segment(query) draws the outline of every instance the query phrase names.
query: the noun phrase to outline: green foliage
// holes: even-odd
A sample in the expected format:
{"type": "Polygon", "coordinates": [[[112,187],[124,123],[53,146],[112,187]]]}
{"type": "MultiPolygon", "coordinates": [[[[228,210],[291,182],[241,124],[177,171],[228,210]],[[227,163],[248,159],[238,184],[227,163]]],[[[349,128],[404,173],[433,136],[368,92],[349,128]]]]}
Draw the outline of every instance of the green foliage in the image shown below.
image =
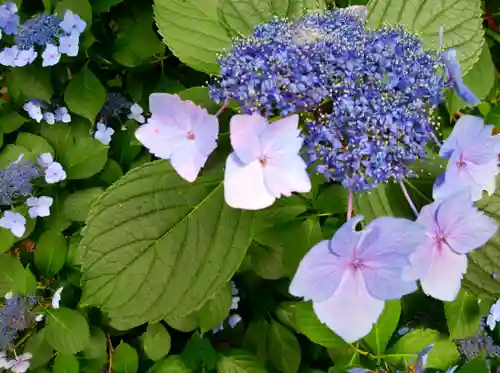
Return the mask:
{"type": "Polygon", "coordinates": [[[135,373],[138,371],[139,361],[139,357],[137,351],[132,347],[128,344],[122,342],[115,350],[113,356],[113,362],[114,360],[113,368],[116,373],[135,373]]]}
{"type": "Polygon", "coordinates": [[[77,359],[74,355],[68,355],[58,354],[54,360],[53,369],[53,373],[79,373],[79,363],[77,359]]]}
{"type": "Polygon", "coordinates": [[[224,352],[220,357],[219,361],[217,365],[217,372],[220,373],[263,373],[267,371],[262,364],[251,354],[245,350],[241,350],[233,349],[224,352]]]}
{"type": "Polygon", "coordinates": [[[394,301],[385,302],[384,310],[370,333],[364,339],[369,346],[376,355],[380,355],[385,352],[387,345],[393,334],[398,324],[401,311],[401,304],[399,300],[394,301]]]}
{"type": "Polygon", "coordinates": [[[154,361],[158,361],[164,357],[169,353],[171,345],[171,340],[170,336],[168,332],[163,325],[158,323],[149,325],[146,333],[142,337],[143,347],[144,351],[149,358],[154,361]]]}
{"type": "Polygon", "coordinates": [[[46,275],[55,275],[62,269],[66,261],[67,253],[67,242],[65,237],[60,232],[53,230],[46,230],[41,236],[38,241],[38,245],[35,254],[35,264],[42,273],[46,275]]]}
{"type": "Polygon", "coordinates": [[[54,349],[62,354],[73,354],[81,351],[86,347],[89,342],[90,336],[89,326],[84,316],[77,311],[65,308],[59,308],[61,309],[52,310],[48,315],[48,324],[45,330],[47,340],[54,349]]]}
{"type": "Polygon", "coordinates": [[[463,290],[462,290],[454,301],[445,303],[445,312],[450,336],[455,339],[471,337],[478,329],[480,324],[480,310],[477,298],[463,290]]]}
{"type": "Polygon", "coordinates": [[[285,373],[296,373],[299,368],[301,360],[301,350],[297,339],[291,331],[276,321],[272,320],[269,326],[266,342],[269,360],[274,367],[278,370],[285,373]]]}

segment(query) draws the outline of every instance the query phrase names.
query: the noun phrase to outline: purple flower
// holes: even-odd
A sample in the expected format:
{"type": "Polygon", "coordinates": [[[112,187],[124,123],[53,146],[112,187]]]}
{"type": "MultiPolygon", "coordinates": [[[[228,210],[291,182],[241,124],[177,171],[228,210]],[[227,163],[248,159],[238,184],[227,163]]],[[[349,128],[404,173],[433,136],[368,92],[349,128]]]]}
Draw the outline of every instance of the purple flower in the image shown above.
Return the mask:
{"type": "Polygon", "coordinates": [[[231,142],[234,152],[227,158],[224,184],[225,198],[228,205],[232,207],[252,210],[261,209],[272,205],[275,200],[283,195],[288,197],[294,192],[307,192],[312,188],[306,169],[306,164],[298,154],[303,142],[298,127],[299,115],[292,115],[269,124],[265,118],[257,114],[252,115],[236,115],[232,117],[230,124],[231,142]]]}
{"type": "Polygon", "coordinates": [[[23,105],[23,109],[27,112],[30,118],[40,123],[43,118],[43,116],[41,106],[39,101],[37,100],[30,100],[23,105]]]}
{"type": "Polygon", "coordinates": [[[109,127],[108,127],[103,123],[98,121],[97,126],[97,130],[94,134],[94,138],[100,142],[104,145],[109,145],[111,141],[112,137],[112,136],[115,132],[113,128],[109,127]]]}
{"type": "Polygon", "coordinates": [[[55,122],[55,118],[54,113],[50,112],[46,112],[44,113],[43,114],[43,119],[50,125],[54,124],[55,122]]]}
{"type": "Polygon", "coordinates": [[[42,60],[43,58],[42,66],[46,67],[47,66],[51,66],[55,65],[59,62],[61,55],[57,46],[53,44],[47,44],[45,49],[43,53],[42,54],[42,60]]]}
{"type": "Polygon", "coordinates": [[[70,123],[71,121],[71,117],[66,107],[60,107],[56,109],[54,113],[56,121],[66,123],[70,123]]]}
{"type": "Polygon", "coordinates": [[[71,10],[67,9],[65,13],[63,21],[60,23],[60,27],[68,34],[74,34],[72,33],[81,34],[85,30],[86,26],[86,22],[81,19],[78,14],[74,14],[71,10]]]}
{"type": "Polygon", "coordinates": [[[24,235],[25,231],[26,219],[24,216],[17,212],[5,211],[3,216],[0,220],[0,227],[6,229],[10,230],[14,236],[20,238],[24,235]]]}
{"type": "Polygon", "coordinates": [[[26,200],[26,204],[29,208],[28,212],[31,219],[38,217],[46,217],[50,216],[50,208],[53,204],[53,200],[51,197],[43,196],[38,198],[36,197],[31,197],[26,200]]]}
{"type": "Polygon", "coordinates": [[[17,7],[15,3],[9,2],[0,6],[0,27],[6,35],[13,35],[17,34],[19,25],[19,17],[17,14],[17,7]]]}
{"type": "Polygon", "coordinates": [[[500,136],[491,136],[492,126],[485,126],[482,118],[466,115],[457,122],[451,134],[441,147],[440,156],[450,159],[445,174],[437,182],[434,189],[434,199],[442,199],[461,191],[469,191],[474,202],[482,198],[482,191],[486,190],[490,195],[494,193],[496,184],[496,176],[499,172],[498,167],[498,154],[500,150],[500,136]]]}
{"type": "Polygon", "coordinates": [[[37,57],[37,53],[32,46],[31,48],[27,49],[23,49],[19,50],[19,52],[13,62],[13,66],[18,67],[22,67],[32,63],[36,58],[37,57]]]}
{"type": "Polygon", "coordinates": [[[433,297],[445,301],[453,301],[459,292],[463,275],[466,271],[467,265],[467,254],[486,243],[497,231],[497,226],[491,219],[477,209],[472,203],[467,193],[460,193],[441,201],[437,201],[424,207],[417,219],[417,223],[425,229],[426,235],[410,258],[410,265],[405,272],[405,277],[414,280],[419,278],[424,292],[433,297]]]}
{"type": "Polygon", "coordinates": [[[14,62],[16,58],[20,51],[18,47],[14,45],[13,47],[7,47],[3,49],[0,53],[0,64],[6,66],[14,66],[14,62]]]}
{"type": "Polygon", "coordinates": [[[65,54],[69,56],[74,57],[78,55],[79,45],[79,35],[78,33],[74,33],[68,36],[61,36],[59,39],[59,51],[60,53],[65,54]]]}
{"type": "Polygon", "coordinates": [[[362,231],[356,231],[355,227],[364,217],[358,216],[346,222],[335,234],[332,239],[323,241],[313,247],[302,260],[290,286],[290,294],[312,300],[314,310],[319,320],[324,323],[347,342],[353,342],[367,335],[383,310],[385,300],[397,299],[417,289],[415,281],[405,281],[402,276],[403,270],[409,263],[408,257],[425,237],[425,230],[413,221],[389,217],[382,217],[373,221],[362,231]]]}
{"type": "Polygon", "coordinates": [[[206,162],[209,155],[216,149],[219,126],[217,117],[209,114],[206,110],[190,101],[182,101],[178,96],[164,93],[153,93],[149,99],[149,107],[152,115],[145,124],[138,128],[135,134],[137,139],[154,155],[163,159],[170,159],[172,166],[183,179],[192,182],[196,179],[201,169],[206,162]]]}
{"type": "Polygon", "coordinates": [[[18,198],[27,196],[32,193],[33,189],[32,181],[40,176],[39,170],[32,164],[28,161],[23,161],[21,156],[18,161],[13,162],[6,170],[0,170],[0,205],[10,205],[18,198]]]}
{"type": "Polygon", "coordinates": [[[477,105],[481,102],[477,97],[465,84],[462,78],[461,68],[459,63],[456,57],[456,49],[449,49],[441,54],[442,59],[444,63],[450,80],[452,84],[453,89],[462,100],[470,107],[477,105]]]}
{"type": "Polygon", "coordinates": [[[28,49],[36,45],[40,46],[44,46],[48,44],[56,44],[56,40],[61,34],[61,30],[59,26],[60,21],[56,16],[42,13],[36,15],[24,23],[15,39],[16,45],[23,49],[28,49]]]}

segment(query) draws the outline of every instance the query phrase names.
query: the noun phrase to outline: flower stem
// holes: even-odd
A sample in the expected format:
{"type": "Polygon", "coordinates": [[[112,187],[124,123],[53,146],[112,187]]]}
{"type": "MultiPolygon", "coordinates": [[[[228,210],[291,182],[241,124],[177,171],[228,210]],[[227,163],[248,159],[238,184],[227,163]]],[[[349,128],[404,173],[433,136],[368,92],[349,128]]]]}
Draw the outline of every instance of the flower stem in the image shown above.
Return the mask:
{"type": "Polygon", "coordinates": [[[433,141],[440,147],[442,146],[441,142],[439,140],[436,135],[432,132],[430,133],[433,141]]]}
{"type": "Polygon", "coordinates": [[[418,217],[419,213],[414,204],[403,182],[404,181],[399,181],[399,183],[405,198],[416,217],[418,217]]]}
{"type": "Polygon", "coordinates": [[[226,100],[221,107],[217,112],[215,115],[217,117],[226,109],[229,102],[227,101],[229,100],[226,100]]]}
{"type": "Polygon", "coordinates": [[[349,187],[348,192],[348,203],[347,216],[347,220],[350,220],[352,216],[353,204],[353,192],[352,187],[349,187]]]}

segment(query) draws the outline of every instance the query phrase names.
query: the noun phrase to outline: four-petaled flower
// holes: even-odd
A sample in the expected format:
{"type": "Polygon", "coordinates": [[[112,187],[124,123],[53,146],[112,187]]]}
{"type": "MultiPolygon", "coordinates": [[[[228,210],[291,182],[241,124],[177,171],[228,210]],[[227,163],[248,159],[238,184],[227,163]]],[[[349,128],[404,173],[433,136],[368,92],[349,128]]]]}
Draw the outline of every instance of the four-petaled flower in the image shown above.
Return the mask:
{"type": "Polygon", "coordinates": [[[56,109],[54,113],[55,115],[55,120],[61,122],[66,123],[70,123],[71,121],[71,116],[69,113],[67,108],[65,107],[60,107],[56,109]]]}
{"type": "Polygon", "coordinates": [[[441,53],[442,60],[445,65],[448,76],[452,84],[453,89],[457,94],[469,107],[480,104],[480,101],[477,97],[465,84],[462,78],[462,74],[460,64],[456,56],[456,49],[450,49],[446,51],[441,53]]]}
{"type": "Polygon", "coordinates": [[[164,159],[170,159],[172,166],[181,177],[189,182],[194,182],[209,156],[216,149],[219,126],[217,117],[208,113],[206,109],[202,108],[190,101],[183,101],[176,95],[160,93],[153,93],[149,99],[149,107],[152,115],[145,124],[138,128],[135,134],[137,139],[157,157],[164,159]]]}
{"type": "Polygon", "coordinates": [[[29,208],[28,212],[30,217],[33,219],[37,217],[45,217],[50,216],[50,208],[53,203],[53,199],[50,197],[43,196],[38,198],[34,197],[31,197],[26,200],[26,203],[29,208]]]}
{"type": "Polygon", "coordinates": [[[131,119],[136,121],[142,124],[143,123],[145,122],[145,119],[143,115],[143,109],[136,103],[134,103],[130,108],[130,112],[128,115],[128,119],[131,119]]]}
{"type": "Polygon", "coordinates": [[[43,118],[47,123],[51,125],[55,123],[55,118],[54,113],[50,112],[46,112],[44,113],[43,114],[43,118]]]}
{"type": "Polygon", "coordinates": [[[410,265],[405,271],[405,278],[415,280],[420,279],[423,291],[434,298],[446,301],[453,301],[459,292],[463,275],[466,271],[467,265],[467,254],[485,244],[497,231],[497,226],[491,219],[481,212],[472,204],[469,194],[464,192],[426,206],[421,211],[416,222],[425,229],[426,234],[415,251],[410,256],[410,265]]]}
{"type": "Polygon", "coordinates": [[[42,66],[46,67],[47,66],[51,66],[55,65],[59,62],[61,55],[57,46],[53,44],[47,44],[42,56],[43,61],[42,62],[42,66]]]}
{"type": "Polygon", "coordinates": [[[30,359],[32,358],[32,354],[28,352],[18,356],[16,356],[12,359],[7,359],[6,354],[3,350],[0,354],[0,368],[6,369],[10,369],[13,373],[23,373],[27,371],[30,365],[30,359]]]}
{"type": "Polygon", "coordinates": [[[79,45],[79,34],[75,33],[72,34],[68,36],[61,36],[59,39],[59,51],[60,53],[65,54],[71,57],[74,57],[78,55],[79,45]]]}
{"type": "Polygon", "coordinates": [[[67,175],[60,163],[54,161],[52,155],[49,153],[42,153],[37,159],[40,166],[45,169],[44,174],[46,183],[53,184],[65,180],[67,175]]]}
{"type": "Polygon", "coordinates": [[[86,26],[86,22],[80,18],[78,14],[74,14],[71,10],[67,9],[65,13],[63,21],[60,24],[60,26],[66,33],[71,34],[75,33],[79,35],[85,30],[86,26]]]}
{"type": "Polygon", "coordinates": [[[112,136],[115,132],[113,128],[109,127],[108,127],[103,123],[98,121],[97,125],[97,129],[94,134],[94,138],[100,142],[104,145],[109,145],[111,141],[112,137],[112,136]]]}
{"type": "Polygon", "coordinates": [[[24,216],[17,212],[5,211],[3,216],[0,220],[0,227],[10,230],[16,237],[20,238],[24,235],[25,231],[26,219],[24,216]]]}
{"type": "Polygon", "coordinates": [[[492,126],[485,126],[482,118],[466,115],[460,118],[449,137],[443,144],[440,150],[440,156],[449,159],[446,171],[436,183],[433,193],[434,199],[442,199],[462,191],[469,191],[473,202],[482,198],[482,191],[486,190],[490,195],[495,192],[496,176],[499,172],[498,165],[498,155],[500,151],[500,136],[491,136],[492,126]]]}
{"type": "Polygon", "coordinates": [[[43,118],[41,107],[39,103],[35,101],[29,101],[23,105],[24,110],[27,112],[30,118],[40,123],[43,118]]]}
{"type": "Polygon", "coordinates": [[[269,206],[282,195],[289,196],[294,192],[308,192],[312,188],[304,160],[298,154],[303,142],[298,127],[299,115],[293,115],[270,123],[263,117],[257,114],[252,115],[236,115],[232,117],[230,124],[230,138],[234,152],[227,158],[224,183],[225,197],[227,204],[232,207],[253,210],[262,209],[269,206]]]}
{"type": "Polygon", "coordinates": [[[416,223],[405,219],[382,217],[372,221],[363,231],[356,231],[355,227],[364,217],[358,216],[346,222],[335,234],[331,240],[324,240],[313,247],[303,258],[288,290],[293,295],[312,301],[314,311],[320,321],[324,323],[347,342],[353,342],[367,335],[383,311],[384,301],[396,299],[417,289],[415,281],[404,281],[403,270],[409,263],[408,257],[425,237],[425,230],[416,223]]]}

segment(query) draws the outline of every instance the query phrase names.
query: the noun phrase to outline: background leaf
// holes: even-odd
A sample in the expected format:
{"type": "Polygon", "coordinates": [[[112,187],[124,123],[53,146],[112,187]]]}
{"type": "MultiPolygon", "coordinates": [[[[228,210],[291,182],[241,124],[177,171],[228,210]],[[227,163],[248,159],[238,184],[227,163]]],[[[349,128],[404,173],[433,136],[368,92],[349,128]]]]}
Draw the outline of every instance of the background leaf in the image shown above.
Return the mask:
{"type": "Polygon", "coordinates": [[[296,373],[299,368],[301,360],[301,349],[296,337],[288,328],[273,320],[272,319],[269,327],[266,341],[269,360],[271,363],[278,371],[286,373],[296,373]]]}
{"type": "Polygon", "coordinates": [[[373,352],[378,356],[385,352],[387,345],[398,325],[401,312],[401,300],[385,301],[384,309],[377,322],[373,327],[370,333],[364,338],[365,342],[369,345],[373,352]]]}
{"type": "Polygon", "coordinates": [[[58,231],[52,230],[48,230],[41,235],[37,242],[37,248],[35,252],[35,263],[37,268],[44,274],[50,276],[57,274],[63,267],[66,261],[67,253],[67,242],[65,237],[58,231]]]}
{"type": "Polygon", "coordinates": [[[139,361],[139,357],[136,350],[126,343],[121,342],[119,346],[115,350],[113,354],[113,368],[116,373],[135,373],[138,371],[139,361]]]}
{"type": "Polygon", "coordinates": [[[142,341],[144,350],[146,354],[151,360],[156,361],[160,360],[168,354],[170,350],[171,344],[171,339],[169,334],[165,327],[162,324],[158,323],[149,325],[147,330],[142,337],[142,341]]]}
{"type": "Polygon", "coordinates": [[[74,355],[68,355],[58,354],[54,360],[52,371],[54,373],[79,373],[79,363],[77,359],[74,355]]]}
{"type": "Polygon", "coordinates": [[[86,346],[90,338],[90,334],[89,327],[85,318],[77,311],[66,308],[58,308],[50,311],[48,315],[48,323],[45,329],[47,339],[51,346],[57,351],[63,354],[73,354],[82,351],[86,346]]]}
{"type": "Polygon", "coordinates": [[[263,365],[250,353],[244,350],[234,349],[224,351],[219,360],[217,367],[217,373],[263,373],[267,372],[263,365]]]}
{"type": "Polygon", "coordinates": [[[479,328],[481,316],[478,301],[476,297],[462,289],[455,300],[452,302],[445,302],[444,304],[449,333],[452,338],[457,339],[461,339],[469,337],[476,333],[479,328]]]}

